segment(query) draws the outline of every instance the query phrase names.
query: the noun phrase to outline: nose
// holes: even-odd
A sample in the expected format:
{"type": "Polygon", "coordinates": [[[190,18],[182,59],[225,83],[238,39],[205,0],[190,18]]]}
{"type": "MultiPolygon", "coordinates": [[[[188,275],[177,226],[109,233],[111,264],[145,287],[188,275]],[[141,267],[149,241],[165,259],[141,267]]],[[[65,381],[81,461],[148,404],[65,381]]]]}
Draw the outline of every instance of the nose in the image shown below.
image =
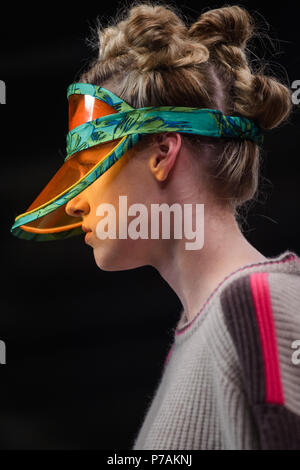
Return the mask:
{"type": "Polygon", "coordinates": [[[83,198],[78,195],[72,199],[66,204],[65,211],[69,216],[77,217],[81,217],[88,214],[90,210],[90,207],[86,199],[83,198]]]}

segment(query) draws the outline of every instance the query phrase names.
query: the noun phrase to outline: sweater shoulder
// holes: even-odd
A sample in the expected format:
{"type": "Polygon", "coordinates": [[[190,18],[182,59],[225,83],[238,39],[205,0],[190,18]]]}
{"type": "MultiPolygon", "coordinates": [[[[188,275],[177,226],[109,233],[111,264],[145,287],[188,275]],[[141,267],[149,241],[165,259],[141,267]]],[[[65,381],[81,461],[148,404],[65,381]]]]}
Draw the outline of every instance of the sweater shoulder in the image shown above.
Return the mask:
{"type": "Polygon", "coordinates": [[[300,292],[300,277],[298,273],[276,272],[253,272],[244,275],[232,281],[221,294],[220,299],[225,324],[230,334],[238,355],[244,386],[258,423],[262,428],[262,439],[266,439],[264,447],[283,445],[284,438],[281,432],[281,428],[289,429],[296,437],[286,440],[286,445],[300,445],[300,292]],[[277,428],[277,433],[274,438],[274,433],[277,428]]]}
{"type": "MultiPolygon", "coordinates": [[[[300,339],[300,276],[292,273],[274,272],[253,272],[244,275],[234,280],[225,288],[220,297],[224,321],[234,343],[242,366],[248,378],[253,382],[248,391],[250,396],[258,402],[284,403],[284,399],[282,387],[282,376],[289,367],[291,375],[299,377],[299,391],[300,389],[300,365],[296,370],[293,360],[294,346],[300,339]],[[258,377],[265,387],[257,387],[258,377]]],[[[299,395],[299,415],[300,413],[300,393],[299,395]]]]}
{"type": "Polygon", "coordinates": [[[300,273],[278,272],[261,271],[243,274],[229,283],[221,293],[220,298],[225,321],[230,331],[232,336],[234,336],[233,324],[237,323],[236,313],[239,313],[239,317],[241,321],[238,328],[243,328],[243,324],[247,316],[255,324],[259,324],[261,329],[256,331],[262,334],[268,326],[270,327],[271,319],[279,324],[274,332],[279,337],[282,332],[282,325],[280,322],[284,321],[286,326],[288,325],[297,327],[300,323],[300,273]]]}

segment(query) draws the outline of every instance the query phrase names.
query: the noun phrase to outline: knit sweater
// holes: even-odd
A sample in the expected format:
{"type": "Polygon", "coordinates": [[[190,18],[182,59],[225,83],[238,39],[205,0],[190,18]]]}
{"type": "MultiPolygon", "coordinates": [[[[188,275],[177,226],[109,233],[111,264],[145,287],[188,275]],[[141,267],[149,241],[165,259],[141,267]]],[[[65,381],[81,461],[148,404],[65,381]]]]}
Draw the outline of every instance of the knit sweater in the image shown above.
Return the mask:
{"type": "Polygon", "coordinates": [[[172,345],[164,363],[157,386],[146,408],[139,431],[133,441],[133,450],[189,450],[300,449],[300,259],[293,251],[287,251],[264,262],[244,266],[228,275],[212,292],[196,316],[190,321],[182,314],[174,330],[172,345]]]}

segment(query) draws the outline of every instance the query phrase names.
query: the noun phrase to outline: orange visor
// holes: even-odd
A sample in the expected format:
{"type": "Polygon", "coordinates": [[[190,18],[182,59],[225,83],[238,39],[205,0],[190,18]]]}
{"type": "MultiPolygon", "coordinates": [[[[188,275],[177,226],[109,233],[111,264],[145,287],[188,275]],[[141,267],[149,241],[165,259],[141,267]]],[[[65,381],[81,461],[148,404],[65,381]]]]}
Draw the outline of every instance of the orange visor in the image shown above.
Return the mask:
{"type": "MultiPolygon", "coordinates": [[[[67,202],[88,186],[100,176],[123,154],[127,151],[130,145],[120,145],[128,142],[128,136],[98,144],[90,148],[84,149],[84,141],[79,150],[66,158],[63,164],[29,207],[26,212],[16,217],[14,227],[16,235],[22,238],[41,240],[49,240],[55,238],[63,238],[80,233],[82,218],[68,215],[65,210],[67,202]],[[60,231],[66,233],[59,235],[60,231]],[[29,234],[21,233],[21,230],[29,234]]],[[[118,109],[90,95],[78,94],[71,94],[69,98],[69,131],[89,121],[108,115],[118,113],[118,109]]]]}

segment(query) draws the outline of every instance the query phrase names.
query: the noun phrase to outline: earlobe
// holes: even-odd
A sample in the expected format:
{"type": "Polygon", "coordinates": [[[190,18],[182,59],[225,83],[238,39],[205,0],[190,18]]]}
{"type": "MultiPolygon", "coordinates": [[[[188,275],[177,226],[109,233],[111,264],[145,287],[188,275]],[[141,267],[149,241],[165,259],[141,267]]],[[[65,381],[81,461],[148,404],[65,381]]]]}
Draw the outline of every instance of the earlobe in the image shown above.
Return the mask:
{"type": "Polygon", "coordinates": [[[155,178],[159,181],[164,181],[168,176],[175,163],[178,154],[180,150],[181,144],[181,136],[177,133],[168,133],[168,135],[163,138],[163,136],[159,135],[159,141],[155,147],[153,154],[149,160],[149,166],[152,173],[155,178]]]}
{"type": "Polygon", "coordinates": [[[167,177],[169,172],[168,167],[166,163],[165,157],[160,155],[155,155],[150,158],[149,163],[150,170],[152,173],[155,179],[159,181],[164,181],[167,177]]]}
{"type": "Polygon", "coordinates": [[[157,169],[154,174],[157,180],[162,182],[163,181],[167,178],[169,172],[166,172],[165,169],[161,168],[162,167],[157,167],[157,169]]]}

